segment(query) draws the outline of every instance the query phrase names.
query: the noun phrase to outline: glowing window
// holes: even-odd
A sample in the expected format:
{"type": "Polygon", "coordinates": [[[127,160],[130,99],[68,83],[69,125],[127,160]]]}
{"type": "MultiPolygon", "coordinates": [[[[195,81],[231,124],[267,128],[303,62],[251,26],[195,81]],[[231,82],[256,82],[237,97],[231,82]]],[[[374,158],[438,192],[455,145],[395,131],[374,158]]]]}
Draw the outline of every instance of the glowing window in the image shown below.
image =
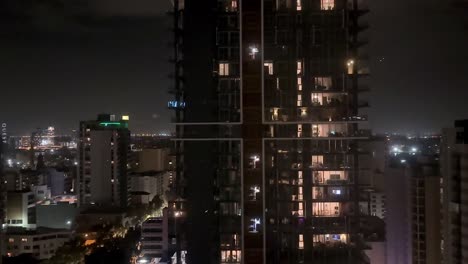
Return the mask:
{"type": "Polygon", "coordinates": [[[264,64],[265,70],[268,74],[269,75],[273,75],[274,73],[273,63],[271,62],[265,62],[264,64]]]}
{"type": "Polygon", "coordinates": [[[332,190],[332,193],[335,195],[341,195],[342,193],[343,192],[339,189],[334,189],[336,190],[332,190]]]}
{"type": "Polygon", "coordinates": [[[335,6],[335,1],[333,0],[321,0],[321,9],[324,10],[333,10],[335,6]]]}
{"type": "Polygon", "coordinates": [[[312,157],[312,167],[315,168],[322,167],[323,165],[323,156],[315,155],[313,156],[312,157]]]}
{"type": "Polygon", "coordinates": [[[332,86],[332,78],[330,77],[314,77],[315,88],[319,90],[327,90],[331,88],[332,86]]]}
{"type": "Polygon", "coordinates": [[[304,249],[304,239],[303,234],[299,234],[299,238],[298,241],[299,239],[298,248],[300,249],[304,249]]]}
{"type": "Polygon", "coordinates": [[[239,250],[221,250],[221,263],[241,263],[241,251],[239,250]]]}
{"type": "Polygon", "coordinates": [[[258,52],[259,54],[259,49],[256,45],[252,45],[248,48],[249,50],[249,54],[251,58],[251,59],[255,60],[257,56],[258,52]]]}
{"type": "Polygon", "coordinates": [[[331,217],[340,215],[340,204],[336,202],[320,202],[318,203],[313,203],[313,212],[312,212],[314,216],[331,217]]]}
{"type": "Polygon", "coordinates": [[[260,156],[258,155],[252,155],[249,160],[249,167],[252,169],[257,169],[260,161],[260,156]]]}
{"type": "Polygon", "coordinates": [[[250,188],[250,196],[249,194],[251,201],[256,201],[257,199],[257,194],[260,193],[260,187],[256,185],[251,187],[250,188]]]}
{"type": "Polygon", "coordinates": [[[300,77],[297,78],[297,83],[298,91],[302,91],[302,78],[300,77]]]}
{"type": "Polygon", "coordinates": [[[277,121],[279,116],[279,108],[273,108],[272,111],[273,112],[272,116],[272,120],[277,121]]]}
{"type": "Polygon", "coordinates": [[[303,70],[303,68],[302,61],[298,60],[297,63],[297,73],[298,75],[302,74],[303,70]]]}
{"type": "Polygon", "coordinates": [[[354,60],[348,60],[347,65],[346,63],[347,67],[347,73],[349,74],[353,74],[354,72],[354,64],[355,64],[354,60]]]}
{"type": "Polygon", "coordinates": [[[231,3],[231,9],[232,11],[236,11],[238,6],[237,1],[238,0],[232,0],[231,3]]]}
{"type": "Polygon", "coordinates": [[[228,76],[229,74],[229,63],[219,63],[219,75],[224,76],[228,76]]]}
{"type": "Polygon", "coordinates": [[[260,222],[261,224],[260,218],[254,218],[250,219],[250,221],[251,223],[249,227],[249,232],[252,233],[257,233],[259,232],[259,228],[260,222]]]}
{"type": "Polygon", "coordinates": [[[296,0],[296,9],[297,11],[301,11],[302,9],[302,0],[296,0]]]}

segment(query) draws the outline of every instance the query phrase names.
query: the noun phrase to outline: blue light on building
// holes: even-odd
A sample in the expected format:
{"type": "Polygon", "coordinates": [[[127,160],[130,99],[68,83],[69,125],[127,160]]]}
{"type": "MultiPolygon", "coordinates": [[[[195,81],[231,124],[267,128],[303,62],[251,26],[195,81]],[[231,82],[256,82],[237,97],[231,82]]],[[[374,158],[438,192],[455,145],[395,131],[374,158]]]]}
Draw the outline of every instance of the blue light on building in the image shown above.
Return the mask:
{"type": "Polygon", "coordinates": [[[173,109],[181,109],[185,108],[186,104],[185,102],[173,101],[169,101],[168,104],[168,108],[173,109]]]}

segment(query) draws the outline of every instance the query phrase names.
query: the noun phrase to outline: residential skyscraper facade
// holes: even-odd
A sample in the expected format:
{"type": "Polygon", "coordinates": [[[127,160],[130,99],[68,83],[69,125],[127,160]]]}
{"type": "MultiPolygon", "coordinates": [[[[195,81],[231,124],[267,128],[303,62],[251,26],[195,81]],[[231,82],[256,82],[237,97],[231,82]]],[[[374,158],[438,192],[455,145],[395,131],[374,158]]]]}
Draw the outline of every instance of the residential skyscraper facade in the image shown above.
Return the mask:
{"type": "Polygon", "coordinates": [[[80,123],[80,137],[78,148],[79,159],[77,192],[78,196],[79,206],[84,206],[125,207],[129,204],[129,189],[127,170],[128,157],[130,145],[130,133],[128,129],[128,116],[123,116],[118,118],[114,115],[103,114],[98,116],[98,120],[84,121],[80,123]]]}
{"type": "Polygon", "coordinates": [[[359,23],[359,18],[366,13],[356,0],[242,0],[201,1],[187,0],[174,2],[175,47],[174,51],[175,85],[171,91],[176,98],[167,105],[175,110],[176,133],[176,191],[178,195],[169,206],[176,228],[168,235],[177,243],[173,249],[177,257],[184,255],[189,263],[361,263],[366,259],[361,255],[359,229],[359,154],[359,140],[366,140],[368,135],[358,125],[366,123],[367,118],[360,115],[359,108],[368,106],[357,98],[365,89],[359,85],[359,79],[369,73],[358,49],[363,44],[357,34],[366,28],[359,23]]]}
{"type": "Polygon", "coordinates": [[[441,170],[443,178],[442,213],[442,225],[443,229],[442,236],[443,241],[442,245],[443,251],[443,263],[457,264],[468,262],[468,120],[460,120],[455,122],[455,127],[443,130],[441,149],[441,170]]]}

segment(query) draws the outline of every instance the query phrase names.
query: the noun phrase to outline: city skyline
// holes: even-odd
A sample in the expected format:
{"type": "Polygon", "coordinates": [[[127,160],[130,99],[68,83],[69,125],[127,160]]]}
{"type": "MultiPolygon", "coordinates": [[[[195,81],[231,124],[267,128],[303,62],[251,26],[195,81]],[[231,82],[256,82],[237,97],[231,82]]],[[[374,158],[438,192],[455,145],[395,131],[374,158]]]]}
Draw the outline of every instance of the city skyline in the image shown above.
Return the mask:
{"type": "MultiPolygon", "coordinates": [[[[167,102],[172,98],[167,92],[172,82],[169,76],[172,70],[169,62],[170,18],[164,14],[170,7],[170,1],[152,1],[141,0],[132,5],[122,1],[110,5],[102,0],[85,12],[89,17],[72,20],[62,12],[78,12],[78,8],[65,5],[64,9],[41,6],[29,10],[28,19],[20,18],[13,7],[1,9],[11,16],[3,16],[1,28],[2,36],[1,52],[5,62],[1,70],[6,74],[0,80],[3,96],[2,103],[7,111],[0,112],[0,121],[8,123],[9,133],[18,134],[28,134],[37,127],[55,126],[59,132],[77,129],[77,121],[94,117],[95,113],[112,112],[129,114],[132,118],[130,125],[132,132],[166,132],[172,129],[167,102]],[[80,107],[82,100],[87,100],[87,107],[80,107]]],[[[463,48],[468,42],[463,14],[444,1],[400,1],[370,3],[369,55],[371,59],[371,85],[369,119],[371,128],[376,132],[440,132],[441,128],[450,126],[454,119],[464,119],[468,109],[462,101],[468,91],[459,88],[468,86],[468,82],[461,77],[468,68],[463,62],[468,55],[468,51],[463,48]],[[434,29],[425,32],[425,26],[434,29]]]]}

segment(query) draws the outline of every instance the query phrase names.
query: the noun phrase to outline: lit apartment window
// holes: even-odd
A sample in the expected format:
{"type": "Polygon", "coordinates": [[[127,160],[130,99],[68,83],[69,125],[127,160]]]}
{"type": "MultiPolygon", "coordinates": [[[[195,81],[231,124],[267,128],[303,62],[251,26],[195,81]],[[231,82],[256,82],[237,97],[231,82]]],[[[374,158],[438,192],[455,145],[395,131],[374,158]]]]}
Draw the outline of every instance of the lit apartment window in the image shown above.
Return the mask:
{"type": "Polygon", "coordinates": [[[300,249],[304,249],[304,239],[303,234],[299,234],[299,239],[298,248],[300,249]]]}
{"type": "Polygon", "coordinates": [[[257,199],[257,194],[260,193],[260,187],[256,185],[251,187],[250,188],[250,194],[249,196],[251,201],[256,201],[257,199]]]}
{"type": "Polygon", "coordinates": [[[259,54],[259,49],[256,45],[252,45],[248,47],[249,51],[249,54],[251,58],[251,59],[255,60],[257,57],[258,52],[259,54]]]}
{"type": "Polygon", "coordinates": [[[303,217],[304,215],[303,203],[301,201],[298,205],[298,215],[299,217],[303,217]]]}
{"type": "Polygon", "coordinates": [[[264,64],[265,70],[269,75],[273,75],[274,71],[273,70],[273,63],[271,62],[265,62],[264,64]]]}
{"type": "Polygon", "coordinates": [[[302,0],[296,0],[296,9],[297,11],[301,11],[302,9],[302,0]]]}
{"type": "Polygon", "coordinates": [[[302,124],[298,124],[297,127],[297,137],[302,137],[302,124]]]}
{"type": "Polygon", "coordinates": [[[336,202],[320,202],[318,203],[313,203],[313,215],[316,216],[329,217],[338,216],[340,213],[340,204],[336,202]]]}
{"type": "Polygon", "coordinates": [[[228,76],[229,74],[229,63],[219,63],[219,75],[224,76],[228,76]]]}
{"type": "Polygon", "coordinates": [[[302,106],[302,96],[303,95],[299,94],[297,96],[297,106],[302,106]]]}
{"type": "Polygon", "coordinates": [[[324,10],[330,10],[334,9],[335,5],[335,0],[321,0],[321,9],[324,10]]]}
{"type": "Polygon", "coordinates": [[[237,1],[238,0],[231,0],[231,10],[233,11],[237,11],[238,6],[237,1]]]}
{"type": "Polygon", "coordinates": [[[301,114],[299,114],[303,117],[306,117],[307,115],[307,108],[303,107],[302,109],[301,107],[301,114]]]}
{"type": "Polygon", "coordinates": [[[221,263],[241,263],[241,251],[239,250],[222,250],[221,253],[221,263]]]}
{"type": "Polygon", "coordinates": [[[278,91],[280,88],[280,82],[279,78],[276,78],[276,87],[278,91]]]}
{"type": "Polygon", "coordinates": [[[272,111],[273,112],[272,115],[272,120],[276,121],[278,120],[279,112],[279,108],[273,108],[272,111]]]}
{"type": "Polygon", "coordinates": [[[260,218],[254,218],[250,219],[251,224],[249,226],[249,232],[252,233],[257,233],[259,232],[259,228],[260,222],[261,224],[260,218]]]}
{"type": "Polygon", "coordinates": [[[332,84],[332,78],[330,77],[314,77],[315,89],[320,90],[327,90],[331,88],[332,84]]]}
{"type": "Polygon", "coordinates": [[[26,238],[21,238],[21,242],[27,242],[29,240],[26,238]]]}
{"type": "Polygon", "coordinates": [[[317,106],[318,105],[322,105],[322,98],[319,94],[315,93],[312,93],[311,96],[311,100],[313,105],[317,106]]]}
{"type": "Polygon", "coordinates": [[[260,156],[258,155],[252,155],[249,160],[249,167],[252,169],[257,169],[259,165],[260,160],[260,156]]]}
{"type": "Polygon", "coordinates": [[[298,171],[298,185],[302,185],[303,183],[303,175],[302,171],[298,171]]]}
{"type": "Polygon", "coordinates": [[[319,126],[317,125],[312,125],[312,136],[314,137],[318,137],[320,133],[319,126]]]}
{"type": "Polygon", "coordinates": [[[347,73],[349,74],[353,74],[354,72],[354,64],[355,64],[354,60],[348,60],[347,65],[347,73]]]}
{"type": "Polygon", "coordinates": [[[312,158],[312,168],[319,168],[323,166],[323,156],[319,155],[313,155],[312,158]]]}
{"type": "Polygon", "coordinates": [[[302,74],[303,70],[303,68],[302,61],[298,60],[297,63],[297,74],[300,75],[302,74]]]}
{"type": "Polygon", "coordinates": [[[313,242],[317,244],[326,244],[343,243],[347,243],[347,234],[321,234],[317,235],[313,235],[313,242]]]}
{"type": "Polygon", "coordinates": [[[298,200],[302,201],[303,199],[303,187],[298,187],[298,200]]]}
{"type": "Polygon", "coordinates": [[[298,91],[302,91],[302,78],[300,77],[298,77],[297,80],[298,91]]]}

